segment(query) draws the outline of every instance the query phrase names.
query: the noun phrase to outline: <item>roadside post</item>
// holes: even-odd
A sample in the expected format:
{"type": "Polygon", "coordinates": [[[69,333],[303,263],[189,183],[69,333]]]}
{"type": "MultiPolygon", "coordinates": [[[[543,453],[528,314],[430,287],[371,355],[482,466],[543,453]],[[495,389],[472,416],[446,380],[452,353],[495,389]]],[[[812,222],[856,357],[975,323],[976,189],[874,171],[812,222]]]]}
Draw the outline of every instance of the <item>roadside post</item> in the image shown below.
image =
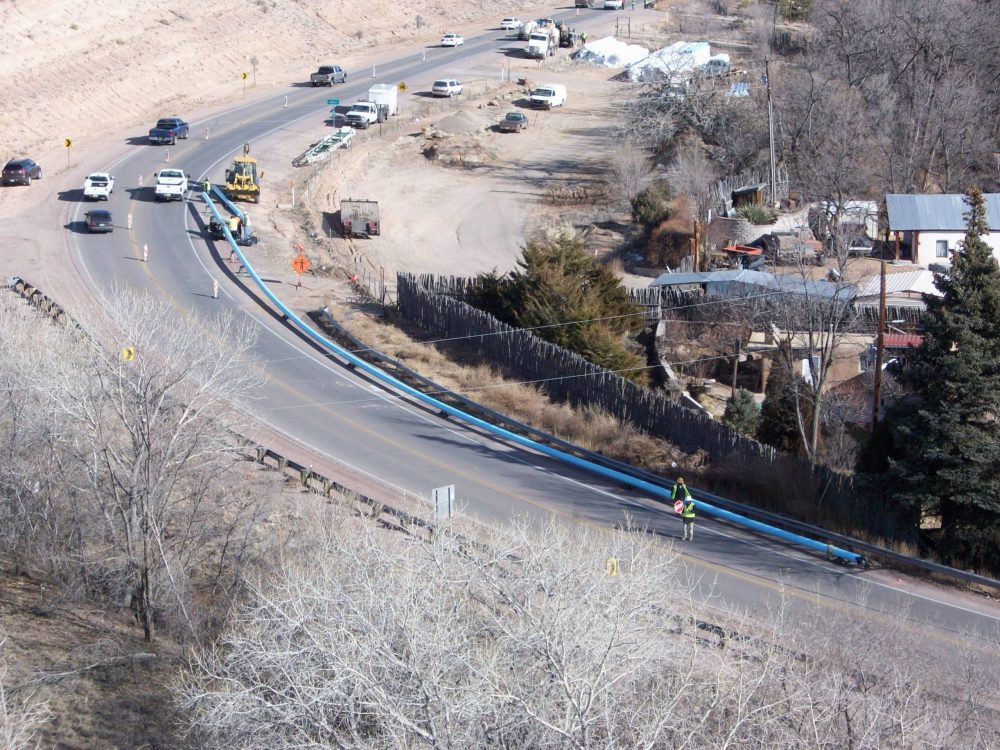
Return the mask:
{"type": "Polygon", "coordinates": [[[432,489],[432,494],[434,509],[435,527],[439,526],[443,522],[451,520],[453,513],[453,509],[455,493],[455,484],[445,486],[432,489]]]}
{"type": "MultiPolygon", "coordinates": [[[[300,252],[292,261],[292,267],[297,275],[296,289],[300,288],[301,284],[301,275],[308,271],[310,267],[310,261],[300,252]]],[[[298,245],[299,249],[303,246],[298,245]]]]}
{"type": "Polygon", "coordinates": [[[64,138],[64,145],[66,149],[67,159],[67,168],[71,168],[71,157],[70,150],[72,146],[72,140],[69,138],[64,138]]]}

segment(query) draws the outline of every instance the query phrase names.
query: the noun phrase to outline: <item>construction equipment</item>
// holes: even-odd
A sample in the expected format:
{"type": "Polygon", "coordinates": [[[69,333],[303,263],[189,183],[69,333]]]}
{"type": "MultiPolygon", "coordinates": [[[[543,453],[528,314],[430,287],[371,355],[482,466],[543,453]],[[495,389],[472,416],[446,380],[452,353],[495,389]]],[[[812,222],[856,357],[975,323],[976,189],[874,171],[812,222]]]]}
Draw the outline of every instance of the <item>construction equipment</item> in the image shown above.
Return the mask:
{"type": "Polygon", "coordinates": [[[247,142],[243,148],[243,155],[235,157],[231,168],[226,171],[224,193],[231,200],[241,200],[259,203],[260,197],[260,180],[263,176],[263,172],[258,170],[257,158],[249,156],[250,146],[247,142]]]}

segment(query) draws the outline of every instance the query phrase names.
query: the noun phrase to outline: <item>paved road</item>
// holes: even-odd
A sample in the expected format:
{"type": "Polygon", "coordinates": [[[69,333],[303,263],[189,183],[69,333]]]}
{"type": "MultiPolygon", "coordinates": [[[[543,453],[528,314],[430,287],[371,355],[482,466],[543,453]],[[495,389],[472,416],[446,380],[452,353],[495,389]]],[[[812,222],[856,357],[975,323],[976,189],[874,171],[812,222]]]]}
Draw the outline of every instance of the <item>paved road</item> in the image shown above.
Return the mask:
{"type": "MultiPolygon", "coordinates": [[[[257,326],[256,364],[267,379],[248,408],[254,416],[315,450],[413,493],[425,495],[434,487],[455,483],[460,503],[475,517],[491,523],[520,513],[540,517],[555,512],[588,523],[607,525],[631,520],[667,538],[680,537],[678,518],[662,505],[518,447],[510,446],[444,419],[328,359],[309,342],[289,331],[255,290],[229,274],[204,238],[201,199],[167,205],[152,202],[151,174],[163,166],[164,148],[137,145],[115,164],[92,166],[111,169],[118,177],[118,190],[110,203],[120,226],[131,210],[136,229],[95,237],[78,231],[84,204],[65,203],[74,261],[96,295],[106,295],[114,284],[149,290],[170,300],[197,321],[228,307],[246,314],[257,326]],[[220,299],[211,299],[211,278],[222,280],[220,299]],[[148,262],[141,262],[143,244],[150,247],[148,262]]],[[[944,645],[963,642],[997,655],[1000,609],[985,600],[927,586],[886,572],[864,573],[842,567],[728,525],[701,520],[696,543],[682,548],[703,595],[722,608],[764,609],[784,594],[797,606],[821,605],[853,610],[858,616],[902,618],[944,645]]],[[[171,166],[181,166],[197,181],[207,174],[218,183],[226,164],[245,142],[255,143],[299,121],[323,119],[328,96],[348,102],[362,95],[373,81],[370,69],[349,71],[348,83],[331,89],[289,88],[287,109],[282,94],[194,125],[191,139],[171,148],[171,166]],[[197,138],[210,123],[211,140],[197,138]]],[[[433,51],[424,62],[420,51],[377,65],[375,83],[430,78],[489,55],[501,55],[511,40],[493,31],[469,38],[463,49],[433,51]]],[[[606,22],[607,16],[590,10],[573,20],[579,27],[606,22]]],[[[289,292],[279,284],[274,287],[279,296],[289,292]]]]}

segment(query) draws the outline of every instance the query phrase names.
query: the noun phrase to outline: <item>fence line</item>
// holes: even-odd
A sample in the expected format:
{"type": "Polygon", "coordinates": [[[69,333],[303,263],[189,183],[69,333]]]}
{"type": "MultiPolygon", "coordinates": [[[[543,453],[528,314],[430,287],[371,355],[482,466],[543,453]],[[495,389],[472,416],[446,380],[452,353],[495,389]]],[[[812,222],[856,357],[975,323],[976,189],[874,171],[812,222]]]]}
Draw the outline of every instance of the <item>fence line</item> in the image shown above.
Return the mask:
{"type": "Polygon", "coordinates": [[[683,407],[664,394],[638,385],[592,363],[578,355],[504,323],[460,299],[479,282],[471,279],[397,274],[397,309],[402,317],[435,336],[460,337],[485,360],[518,374],[523,380],[540,382],[552,399],[578,406],[594,406],[645,432],[664,439],[689,452],[703,450],[713,462],[737,462],[742,466],[765,466],[774,476],[795,482],[797,486],[812,488],[812,502],[836,509],[836,514],[889,539],[896,535],[890,515],[862,495],[853,478],[781,452],[748,437],[702,413],[683,407]]]}

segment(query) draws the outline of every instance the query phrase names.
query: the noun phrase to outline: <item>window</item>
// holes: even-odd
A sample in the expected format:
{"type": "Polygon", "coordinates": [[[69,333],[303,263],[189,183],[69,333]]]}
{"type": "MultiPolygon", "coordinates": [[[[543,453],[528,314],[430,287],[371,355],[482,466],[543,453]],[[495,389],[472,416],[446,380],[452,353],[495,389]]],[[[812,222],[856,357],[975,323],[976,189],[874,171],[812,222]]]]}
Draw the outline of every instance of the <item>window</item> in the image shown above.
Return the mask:
{"type": "Polygon", "coordinates": [[[940,258],[948,258],[948,244],[947,240],[937,240],[936,243],[936,248],[935,257],[940,258]]]}

